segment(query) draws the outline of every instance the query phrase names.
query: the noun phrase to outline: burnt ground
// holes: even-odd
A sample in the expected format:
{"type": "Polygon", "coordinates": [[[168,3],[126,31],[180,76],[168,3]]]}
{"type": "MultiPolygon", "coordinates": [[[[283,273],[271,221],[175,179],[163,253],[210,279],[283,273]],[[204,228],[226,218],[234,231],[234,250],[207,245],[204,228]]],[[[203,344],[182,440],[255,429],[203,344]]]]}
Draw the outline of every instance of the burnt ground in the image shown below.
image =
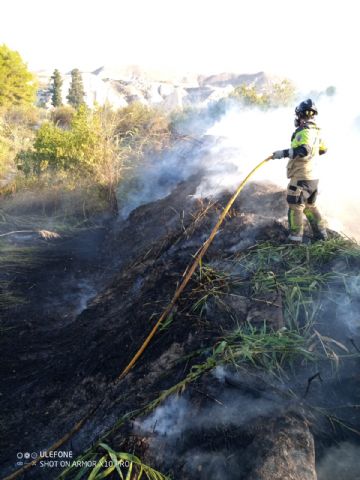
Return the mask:
{"type": "MultiPolygon", "coordinates": [[[[350,406],[341,416],[352,428],[341,428],[318,411],[334,406],[359,404],[358,360],[352,357],[339,374],[332,376],[327,368],[322,371],[323,382],[315,380],[305,398],[309,377],[317,372],[314,366],[297,365],[296,375],[289,376],[286,384],[249,366],[240,372],[229,368],[205,374],[187,387],[183,396],[169,398],[147,417],[135,415],[118,427],[113,426],[126,414],[144,408],[164,391],[181,381],[189,372],[193,364],[206,361],[208,353],[193,354],[201,349],[210,349],[229,331],[248,319],[264,318],[264,312],[248,300],[232,305],[230,295],[227,302],[233,310],[232,315],[214,306],[204,317],[190,306],[195,301],[190,292],[198,285],[194,281],[178,305],[171,325],[156,336],[136,366],[125,379],[115,382],[169,300],[186,267],[207,236],[229,195],[225,195],[216,202],[193,199],[200,178],[194,177],[189,181],[179,185],[167,198],[137,208],[125,221],[105,224],[101,228],[84,232],[74,237],[38,245],[36,265],[20,268],[12,278],[12,289],[26,301],[1,312],[1,445],[1,474],[6,476],[16,469],[16,452],[41,452],[65,435],[81,419],[90,414],[83,426],[61,449],[81,453],[111,429],[105,441],[117,450],[134,452],[150,464],[178,479],[315,479],[315,455],[320,462],[329,446],[346,441],[355,446],[360,422],[358,411],[350,406]]],[[[285,243],[286,232],[282,223],[286,210],[284,193],[270,186],[251,184],[242,194],[207,254],[206,261],[214,264],[262,242],[285,243]]],[[[59,469],[37,467],[26,472],[22,478],[51,479],[60,474],[59,469]]],[[[282,328],[280,310],[269,307],[265,311],[268,322],[275,328],[282,328]]],[[[343,267],[351,271],[360,268],[358,264],[349,262],[343,267]]],[[[325,307],[321,319],[331,314],[331,306],[325,307]]],[[[331,334],[331,327],[320,322],[319,327],[331,334]]],[[[266,304],[274,302],[264,298],[266,304]]]]}

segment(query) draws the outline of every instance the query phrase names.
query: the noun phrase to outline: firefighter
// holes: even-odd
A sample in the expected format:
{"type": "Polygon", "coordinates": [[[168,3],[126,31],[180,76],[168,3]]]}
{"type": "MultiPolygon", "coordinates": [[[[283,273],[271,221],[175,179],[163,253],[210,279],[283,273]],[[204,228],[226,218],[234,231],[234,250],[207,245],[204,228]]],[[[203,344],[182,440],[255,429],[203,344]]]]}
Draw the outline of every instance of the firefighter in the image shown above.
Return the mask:
{"type": "Polygon", "coordinates": [[[314,103],[311,99],[307,99],[299,104],[295,110],[295,125],[296,129],[292,135],[291,140],[291,148],[282,150],[274,151],[272,159],[290,158],[287,165],[287,176],[290,180],[287,190],[288,216],[289,230],[289,241],[296,243],[302,243],[304,230],[303,219],[303,213],[309,222],[315,240],[326,240],[327,234],[324,222],[316,205],[316,200],[318,193],[318,185],[319,181],[316,167],[318,156],[326,153],[327,149],[320,137],[320,129],[315,123],[314,119],[318,112],[314,103]]]}

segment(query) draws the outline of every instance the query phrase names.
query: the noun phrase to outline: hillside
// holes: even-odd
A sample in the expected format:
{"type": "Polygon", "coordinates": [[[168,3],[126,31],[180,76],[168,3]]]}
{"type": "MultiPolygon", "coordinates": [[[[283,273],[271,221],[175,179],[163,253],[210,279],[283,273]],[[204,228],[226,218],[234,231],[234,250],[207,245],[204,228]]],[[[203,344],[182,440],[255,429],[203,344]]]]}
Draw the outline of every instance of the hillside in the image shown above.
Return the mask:
{"type": "MultiPolygon", "coordinates": [[[[135,101],[148,105],[155,105],[162,106],[169,110],[192,106],[205,106],[209,103],[228,96],[235,87],[242,84],[262,87],[273,80],[263,72],[252,74],[244,74],[224,73],[207,76],[197,76],[193,74],[178,75],[170,72],[152,71],[144,70],[137,66],[131,66],[120,68],[102,66],[91,72],[82,72],[86,102],[91,108],[95,102],[101,105],[108,103],[117,108],[127,105],[135,101]]],[[[40,103],[50,106],[50,95],[48,89],[51,73],[47,72],[38,72],[38,77],[42,86],[38,94],[40,103]]],[[[63,101],[66,104],[66,96],[69,89],[71,78],[70,71],[62,75],[64,81],[62,89],[63,101]]]]}
{"type": "MultiPolygon", "coordinates": [[[[360,305],[359,281],[360,251],[357,245],[332,232],[330,240],[301,246],[288,245],[283,220],[287,212],[284,191],[268,183],[250,183],[240,197],[175,309],[127,377],[118,378],[171,298],[189,263],[206,238],[230,195],[226,192],[211,200],[195,196],[203,174],[199,169],[186,181],[165,185],[172,191],[162,198],[133,208],[123,219],[100,221],[96,227],[47,242],[34,236],[3,239],[2,247],[19,253],[8,258],[0,280],[6,282],[9,271],[13,278],[6,291],[24,300],[12,305],[1,303],[2,315],[0,347],[3,354],[1,398],[12,398],[1,406],[2,443],[0,450],[3,475],[12,473],[16,460],[14,452],[39,452],[48,448],[82,422],[60,449],[89,460],[98,459],[106,452],[99,442],[109,445],[115,451],[131,453],[173,479],[221,480],[310,480],[353,479],[358,467],[360,417],[358,413],[360,394],[358,378],[360,333],[356,319],[360,305]],[[351,453],[345,470],[330,462],[344,449],[351,453]]],[[[87,478],[90,470],[35,467],[28,471],[25,478],[54,479],[62,472],[62,479],[87,478]]],[[[194,148],[193,155],[210,155],[209,150],[194,148]]]]}

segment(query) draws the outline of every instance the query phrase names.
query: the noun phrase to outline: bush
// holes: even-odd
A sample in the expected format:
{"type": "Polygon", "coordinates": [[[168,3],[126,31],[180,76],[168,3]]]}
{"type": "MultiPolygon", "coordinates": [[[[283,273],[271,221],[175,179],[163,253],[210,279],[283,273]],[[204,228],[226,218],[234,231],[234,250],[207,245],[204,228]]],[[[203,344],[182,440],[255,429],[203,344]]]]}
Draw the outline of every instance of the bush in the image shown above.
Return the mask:
{"type": "Polygon", "coordinates": [[[83,189],[97,195],[100,202],[106,201],[113,214],[118,212],[116,190],[122,178],[124,163],[127,162],[127,173],[130,178],[133,167],[140,167],[146,155],[163,150],[169,143],[171,135],[168,119],[164,113],[140,104],[134,104],[114,112],[110,107],[99,107],[91,111],[84,104],[76,110],[68,107],[59,107],[52,112],[50,121],[44,122],[37,131],[35,139],[31,148],[22,149],[17,156],[25,181],[18,181],[19,189],[27,185],[33,187],[41,182],[43,191],[45,183],[50,188],[62,186],[71,191],[81,185],[83,189]]]}
{"type": "Polygon", "coordinates": [[[119,110],[117,114],[115,133],[119,140],[125,148],[128,148],[130,153],[138,157],[142,157],[146,153],[159,151],[168,146],[171,134],[169,120],[165,113],[157,109],[146,106],[140,103],[134,103],[119,110]]]}
{"type": "Polygon", "coordinates": [[[75,109],[70,106],[62,106],[55,108],[51,113],[51,121],[57,126],[63,129],[70,129],[71,125],[73,119],[75,114],[75,109]]]}
{"type": "Polygon", "coordinates": [[[261,88],[251,85],[242,84],[234,89],[234,91],[230,94],[230,98],[238,100],[248,106],[258,106],[264,108],[287,106],[292,104],[295,99],[295,92],[296,94],[295,86],[289,80],[285,79],[279,82],[271,82],[268,86],[261,88]]]}
{"type": "Polygon", "coordinates": [[[21,164],[22,171],[29,180],[32,176],[59,179],[69,187],[75,186],[80,182],[98,185],[99,189],[106,192],[111,209],[117,210],[115,189],[120,177],[123,157],[123,150],[121,144],[117,141],[114,130],[116,124],[114,112],[101,108],[92,112],[85,106],[81,106],[74,114],[69,128],[65,130],[52,122],[44,122],[38,131],[32,148],[20,152],[17,158],[21,164]]]}
{"type": "Polygon", "coordinates": [[[18,153],[22,150],[30,147],[34,139],[36,129],[41,119],[41,112],[36,107],[28,106],[15,106],[8,108],[3,108],[0,114],[0,176],[4,177],[8,175],[12,172],[16,171],[15,159],[18,153]]]}

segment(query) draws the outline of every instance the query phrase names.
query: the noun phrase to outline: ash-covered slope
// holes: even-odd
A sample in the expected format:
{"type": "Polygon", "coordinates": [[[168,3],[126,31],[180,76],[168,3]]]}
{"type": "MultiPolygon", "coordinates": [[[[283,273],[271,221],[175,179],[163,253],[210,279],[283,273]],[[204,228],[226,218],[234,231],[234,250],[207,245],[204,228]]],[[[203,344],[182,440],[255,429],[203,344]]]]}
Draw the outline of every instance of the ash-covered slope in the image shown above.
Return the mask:
{"type": "MultiPolygon", "coordinates": [[[[286,245],[286,231],[281,222],[286,212],[284,193],[271,185],[250,184],[236,203],[209,250],[199,272],[194,277],[171,316],[126,378],[117,382],[119,375],[135,353],[170,299],[184,271],[198,249],[206,239],[229,195],[225,194],[216,201],[194,199],[194,194],[201,179],[200,173],[180,184],[166,198],[139,207],[125,220],[109,227],[106,237],[98,240],[99,255],[93,259],[99,271],[95,284],[101,291],[80,315],[57,314],[46,308],[39,293],[53,273],[59,285],[66,285],[68,275],[58,276],[45,263],[27,275],[36,279],[36,295],[27,297],[31,304],[6,313],[6,324],[13,327],[0,339],[4,362],[4,393],[8,399],[2,408],[3,439],[1,452],[4,475],[14,470],[16,452],[44,450],[71,430],[75,423],[89,415],[83,425],[61,449],[79,454],[110,431],[105,440],[116,451],[133,452],[149,464],[178,479],[315,479],[315,453],[322,456],[326,446],[340,440],[351,441],[356,451],[355,430],[360,427],[356,408],[360,395],[355,383],[359,362],[356,356],[357,334],[354,324],[345,324],[345,316],[355,322],[359,299],[358,283],[359,253],[357,247],[338,238],[323,244],[297,247],[286,245]],[[352,343],[346,338],[352,327],[352,343]],[[331,370],[338,364],[338,377],[331,370]],[[351,428],[340,428],[340,421],[351,428]],[[339,415],[336,409],[346,404],[339,415]]],[[[78,246],[87,242],[84,237],[57,248],[59,270],[62,255],[73,258],[77,269],[87,274],[78,246]]],[[[55,478],[60,469],[34,467],[28,474],[29,478],[55,478]]],[[[95,444],[88,457],[98,459],[102,448],[95,444]]],[[[75,467],[63,478],[74,478],[80,471],[75,467]]]]}

